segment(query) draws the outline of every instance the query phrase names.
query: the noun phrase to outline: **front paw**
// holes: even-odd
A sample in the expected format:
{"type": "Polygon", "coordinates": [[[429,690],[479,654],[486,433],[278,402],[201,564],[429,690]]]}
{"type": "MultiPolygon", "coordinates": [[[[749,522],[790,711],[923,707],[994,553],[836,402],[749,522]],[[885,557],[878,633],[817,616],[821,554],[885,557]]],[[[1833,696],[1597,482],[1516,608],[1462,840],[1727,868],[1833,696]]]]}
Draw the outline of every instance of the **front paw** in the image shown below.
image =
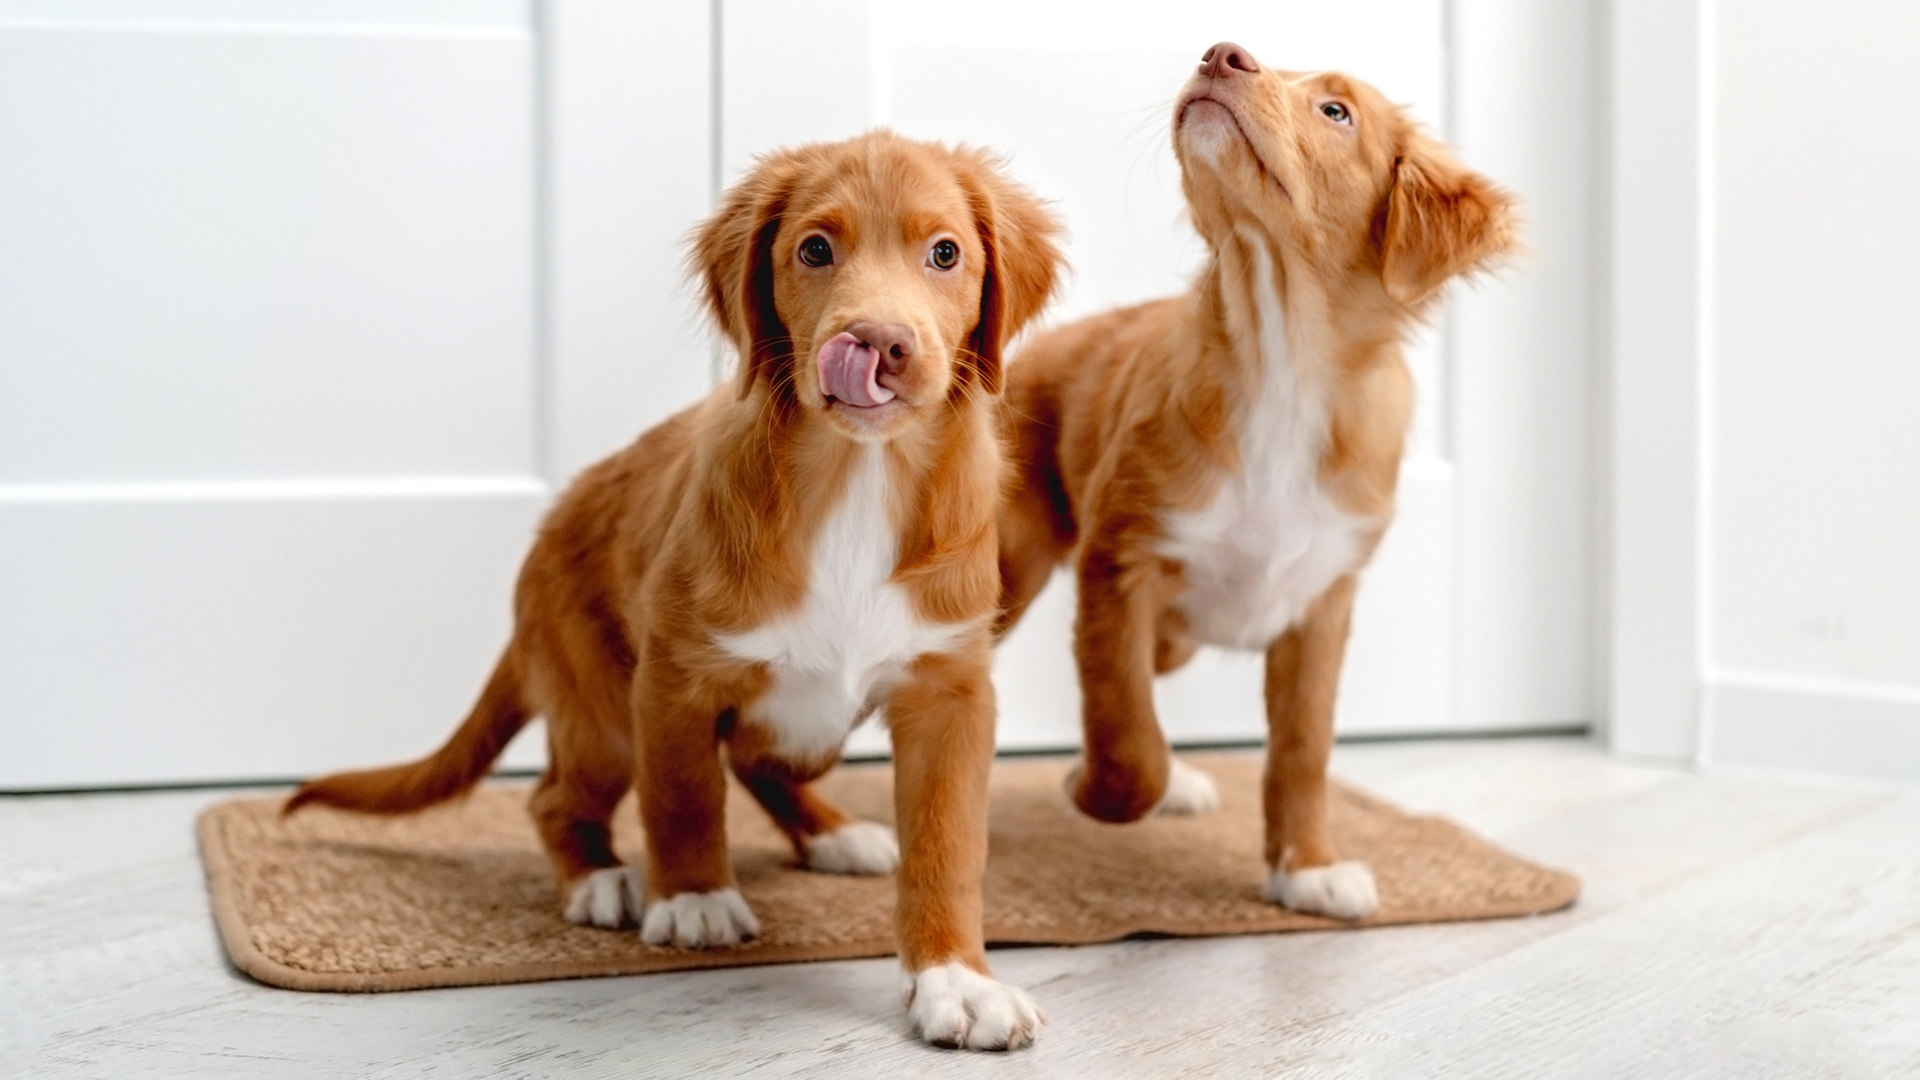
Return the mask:
{"type": "Polygon", "coordinates": [[[1215,783],[1209,774],[1177,759],[1171,759],[1167,787],[1154,811],[1157,815],[1176,816],[1190,816],[1212,812],[1220,808],[1220,797],[1215,783]]]}
{"type": "Polygon", "coordinates": [[[1283,869],[1273,870],[1264,890],[1265,899],[1296,911],[1347,920],[1362,919],[1374,913],[1379,905],[1374,875],[1366,864],[1355,861],[1342,861],[1334,864],[1289,872],[1283,869]]]}
{"type": "Polygon", "coordinates": [[[758,921],[736,888],[728,888],[704,893],[684,892],[667,899],[654,901],[646,910],[641,927],[641,939],[652,945],[674,944],[684,948],[731,946],[756,937],[760,931],[758,921]]]}
{"type": "Polygon", "coordinates": [[[905,975],[905,1004],[915,1033],[931,1045],[974,1050],[1010,1050],[1029,1045],[1046,1019],[1026,992],[997,981],[954,961],[905,975]]]}
{"type": "Polygon", "coordinates": [[[1156,804],[1146,784],[1140,781],[1136,771],[1109,764],[1091,772],[1083,761],[1074,764],[1062,782],[1068,797],[1081,812],[1097,820],[1117,824],[1129,823],[1139,819],[1155,809],[1156,804]]]}
{"type": "Polygon", "coordinates": [[[570,892],[564,914],[568,921],[578,925],[591,925],[611,929],[637,921],[642,908],[643,886],[636,868],[624,865],[597,869],[575,882],[570,892]]]}
{"type": "Polygon", "coordinates": [[[893,830],[877,823],[866,821],[853,821],[832,831],[809,838],[806,842],[808,868],[820,872],[859,875],[885,875],[896,871],[900,860],[898,841],[893,830]]]}

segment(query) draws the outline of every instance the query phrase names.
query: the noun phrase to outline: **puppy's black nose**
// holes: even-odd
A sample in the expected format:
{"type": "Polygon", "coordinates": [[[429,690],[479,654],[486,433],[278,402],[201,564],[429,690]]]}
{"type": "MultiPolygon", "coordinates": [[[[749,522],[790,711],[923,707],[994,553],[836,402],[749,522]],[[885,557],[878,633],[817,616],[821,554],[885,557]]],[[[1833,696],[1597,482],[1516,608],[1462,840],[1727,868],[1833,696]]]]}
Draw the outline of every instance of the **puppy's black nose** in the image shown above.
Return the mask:
{"type": "Polygon", "coordinates": [[[1203,55],[1200,71],[1214,78],[1228,78],[1236,72],[1255,73],[1261,69],[1250,51],[1231,42],[1222,41],[1209,48],[1203,55]]]}
{"type": "Polygon", "coordinates": [[[913,329],[902,324],[861,321],[848,326],[846,331],[879,352],[881,370],[897,375],[904,369],[916,351],[917,339],[913,329]]]}

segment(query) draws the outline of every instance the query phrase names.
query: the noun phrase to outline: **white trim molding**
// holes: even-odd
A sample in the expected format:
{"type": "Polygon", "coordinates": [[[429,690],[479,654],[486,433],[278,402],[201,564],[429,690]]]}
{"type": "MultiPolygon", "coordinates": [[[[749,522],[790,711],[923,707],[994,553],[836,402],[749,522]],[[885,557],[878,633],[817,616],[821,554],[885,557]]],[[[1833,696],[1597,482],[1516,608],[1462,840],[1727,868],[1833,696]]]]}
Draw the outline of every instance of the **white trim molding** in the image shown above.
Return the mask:
{"type": "Polygon", "coordinates": [[[1611,504],[1608,519],[1608,743],[1616,752],[1679,759],[1697,758],[1708,707],[1709,598],[1710,279],[1712,80],[1712,0],[1614,0],[1611,11],[1609,370],[1608,428],[1611,504]]]}
{"type": "Polygon", "coordinates": [[[1590,723],[1595,719],[1593,506],[1596,445],[1592,393],[1596,355],[1595,250],[1605,238],[1594,229],[1596,114],[1606,50],[1593,34],[1594,5],[1480,0],[1448,0],[1446,12],[1447,138],[1466,164],[1496,178],[1520,198],[1525,252],[1503,271],[1452,293],[1446,323],[1444,454],[1455,466],[1456,723],[1468,730],[1590,723]]]}
{"type": "Polygon", "coordinates": [[[1713,720],[1702,742],[1700,757],[1702,765],[1735,765],[1803,772],[1828,773],[1920,784],[1920,690],[1908,687],[1725,670],[1712,676],[1713,720]]]}

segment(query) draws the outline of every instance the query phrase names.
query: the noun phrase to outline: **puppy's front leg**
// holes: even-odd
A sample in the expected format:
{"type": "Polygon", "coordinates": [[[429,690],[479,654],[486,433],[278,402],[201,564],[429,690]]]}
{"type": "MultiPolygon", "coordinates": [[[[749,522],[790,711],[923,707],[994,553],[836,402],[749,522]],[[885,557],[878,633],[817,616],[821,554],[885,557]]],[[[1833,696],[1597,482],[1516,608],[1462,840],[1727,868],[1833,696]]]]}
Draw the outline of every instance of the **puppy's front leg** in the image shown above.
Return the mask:
{"type": "Polygon", "coordinates": [[[1270,731],[1264,793],[1267,862],[1271,870],[1265,898],[1295,910],[1347,919],[1365,918],[1377,908],[1377,890],[1371,870],[1362,862],[1340,861],[1326,826],[1326,774],[1333,737],[1334,705],[1349,627],[1356,580],[1351,575],[1340,578],[1311,606],[1305,616],[1268,649],[1266,656],[1266,695],[1270,731]]]}
{"type": "Polygon", "coordinates": [[[1106,822],[1131,822],[1151,811],[1166,793],[1171,770],[1169,749],[1157,722],[1152,695],[1156,643],[1155,624],[1160,603],[1158,574],[1127,565],[1120,552],[1125,540],[1103,533],[1092,538],[1080,564],[1075,650],[1083,698],[1084,766],[1069,779],[1071,798],[1084,813],[1106,822]]]}
{"type": "Polygon", "coordinates": [[[905,683],[893,693],[888,711],[895,756],[896,811],[902,855],[898,878],[897,929],[909,1017],[917,1033],[930,1043],[972,1049],[1013,1049],[1030,1043],[1044,1018],[1025,992],[991,979],[984,955],[982,888],[987,849],[987,783],[993,752],[995,708],[988,649],[983,641],[959,655],[924,655],[913,664],[905,683]]]}
{"type": "Polygon", "coordinates": [[[688,682],[666,661],[642,659],[635,673],[633,699],[637,750],[636,787],[648,858],[645,879],[646,900],[640,935],[650,944],[701,947],[733,945],[759,935],[759,923],[736,888],[728,851],[725,824],[727,786],[719,755],[716,709],[688,692],[688,682]]]}

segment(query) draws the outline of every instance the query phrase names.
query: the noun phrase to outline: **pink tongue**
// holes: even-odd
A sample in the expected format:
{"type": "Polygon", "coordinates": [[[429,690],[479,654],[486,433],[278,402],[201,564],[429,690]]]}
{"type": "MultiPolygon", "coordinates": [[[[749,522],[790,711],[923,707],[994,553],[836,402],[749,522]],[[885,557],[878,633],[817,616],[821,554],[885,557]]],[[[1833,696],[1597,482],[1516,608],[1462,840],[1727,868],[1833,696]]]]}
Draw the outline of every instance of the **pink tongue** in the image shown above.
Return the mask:
{"type": "Polygon", "coordinates": [[[896,395],[892,390],[877,383],[880,355],[878,350],[843,332],[826,342],[819,350],[817,360],[821,385],[824,393],[847,404],[862,407],[873,407],[893,400],[896,395]]]}

